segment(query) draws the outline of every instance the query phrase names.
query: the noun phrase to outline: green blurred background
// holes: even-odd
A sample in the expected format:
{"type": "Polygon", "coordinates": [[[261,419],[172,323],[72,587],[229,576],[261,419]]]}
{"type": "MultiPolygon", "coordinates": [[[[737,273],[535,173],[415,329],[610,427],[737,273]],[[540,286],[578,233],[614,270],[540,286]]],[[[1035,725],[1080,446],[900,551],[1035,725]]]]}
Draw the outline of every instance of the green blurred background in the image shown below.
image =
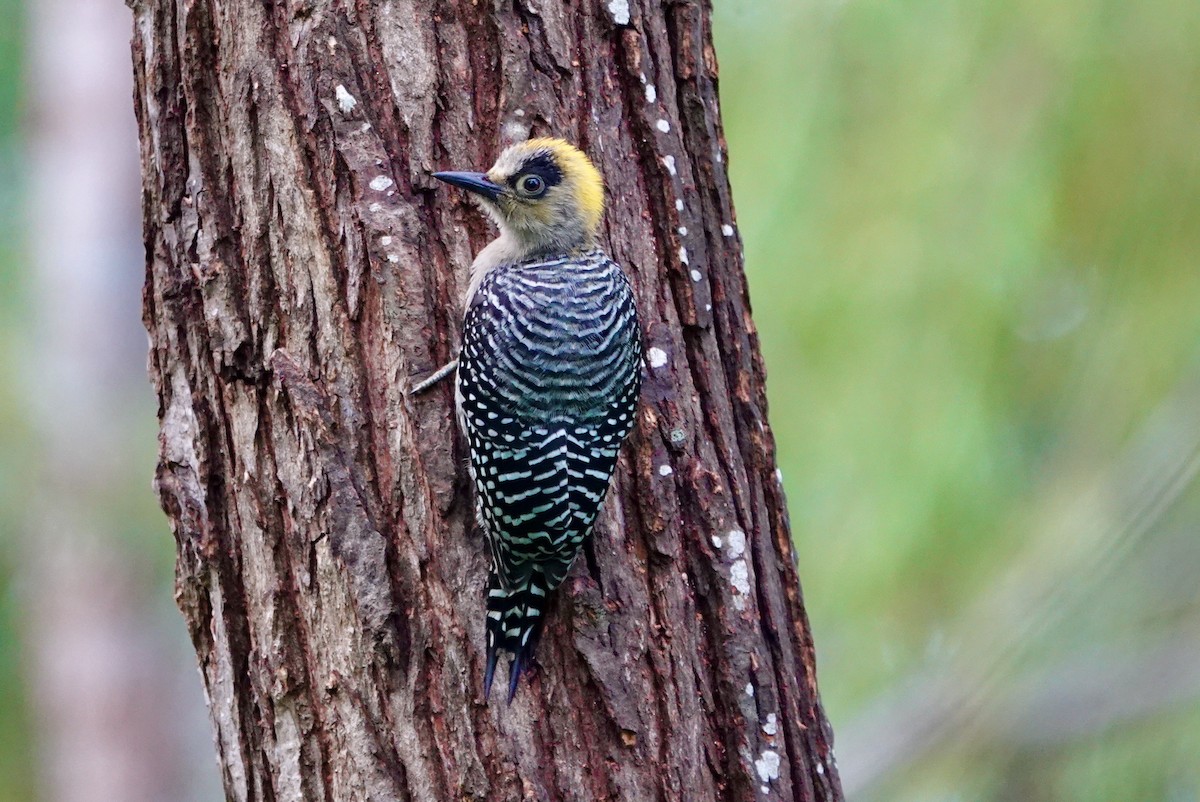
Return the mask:
{"type": "MultiPolygon", "coordinates": [[[[836,733],[836,751],[851,800],[1200,800],[1200,402],[1200,6],[1194,0],[1013,2],[802,2],[798,0],[718,0],[715,21],[724,121],[754,309],[768,363],[771,411],[817,650],[822,697],[836,733]]],[[[25,500],[38,491],[39,436],[26,390],[34,318],[26,260],[22,126],[22,1],[0,4],[0,246],[0,800],[34,800],[41,786],[28,642],[36,638],[21,561],[32,524],[25,500]]],[[[139,377],[132,385],[121,429],[137,450],[121,462],[120,492],[95,514],[111,519],[149,620],[183,638],[170,596],[172,540],[148,490],[154,451],[153,400],[139,377]]],[[[210,766],[203,744],[189,759],[210,766]]]]}
{"type": "Polygon", "coordinates": [[[771,411],[817,648],[820,685],[850,798],[893,800],[1200,800],[1200,493],[1194,480],[1200,373],[1200,5],[1193,0],[1010,2],[822,2],[727,0],[718,3],[716,34],[731,168],[755,311],[766,357],[771,411]]]}

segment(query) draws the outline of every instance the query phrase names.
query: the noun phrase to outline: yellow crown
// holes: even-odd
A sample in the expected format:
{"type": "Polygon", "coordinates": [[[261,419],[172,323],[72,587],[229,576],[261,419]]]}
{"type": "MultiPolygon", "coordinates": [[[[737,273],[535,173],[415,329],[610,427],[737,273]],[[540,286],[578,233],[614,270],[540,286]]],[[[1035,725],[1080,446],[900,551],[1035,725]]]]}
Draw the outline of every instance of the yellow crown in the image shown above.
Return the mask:
{"type": "Polygon", "coordinates": [[[563,172],[565,182],[574,189],[580,211],[583,215],[588,229],[593,232],[597,229],[604,210],[604,183],[601,174],[588,157],[578,148],[563,139],[546,137],[532,139],[520,144],[523,150],[531,153],[540,150],[545,150],[551,153],[555,162],[563,172]]]}

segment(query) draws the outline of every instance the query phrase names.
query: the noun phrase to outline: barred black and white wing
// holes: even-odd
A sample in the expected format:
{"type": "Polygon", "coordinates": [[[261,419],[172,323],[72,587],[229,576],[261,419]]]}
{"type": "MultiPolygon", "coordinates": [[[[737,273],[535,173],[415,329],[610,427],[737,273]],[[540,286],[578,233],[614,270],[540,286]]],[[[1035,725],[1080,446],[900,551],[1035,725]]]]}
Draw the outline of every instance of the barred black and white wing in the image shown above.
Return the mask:
{"type": "Polygon", "coordinates": [[[493,556],[487,607],[488,663],[484,687],[489,691],[499,651],[511,652],[510,700],[536,646],[549,593],[561,583],[591,530],[608,488],[621,444],[632,429],[640,391],[642,346],[632,293],[623,272],[599,250],[559,258],[497,267],[486,276],[468,305],[458,371],[457,398],[459,420],[467,436],[479,521],[489,541],[493,556]]]}

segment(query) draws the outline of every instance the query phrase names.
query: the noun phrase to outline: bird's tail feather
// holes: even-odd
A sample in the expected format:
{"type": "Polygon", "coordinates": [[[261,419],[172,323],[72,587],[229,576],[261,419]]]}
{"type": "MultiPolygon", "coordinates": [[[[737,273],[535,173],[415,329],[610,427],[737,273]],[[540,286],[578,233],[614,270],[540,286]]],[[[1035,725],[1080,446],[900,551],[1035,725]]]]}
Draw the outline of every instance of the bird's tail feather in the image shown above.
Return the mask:
{"type": "Polygon", "coordinates": [[[504,589],[497,574],[493,570],[490,575],[487,602],[487,662],[485,674],[485,701],[489,696],[500,651],[506,651],[513,656],[510,668],[508,702],[513,700],[522,673],[529,665],[541,634],[549,593],[546,578],[541,572],[535,570],[525,579],[512,588],[504,589]]]}

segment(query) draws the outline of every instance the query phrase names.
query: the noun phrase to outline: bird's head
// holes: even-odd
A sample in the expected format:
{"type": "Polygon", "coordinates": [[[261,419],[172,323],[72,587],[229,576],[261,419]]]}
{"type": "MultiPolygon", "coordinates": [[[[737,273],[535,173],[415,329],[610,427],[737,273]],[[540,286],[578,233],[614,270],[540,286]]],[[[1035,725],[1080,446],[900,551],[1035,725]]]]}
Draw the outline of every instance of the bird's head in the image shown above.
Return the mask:
{"type": "Polygon", "coordinates": [[[590,245],[594,240],[604,208],[604,188],[600,173],[582,151],[562,139],[538,138],[514,144],[505,150],[486,173],[468,172],[438,172],[433,177],[472,192],[501,228],[526,253],[569,251],[590,245]]]}

